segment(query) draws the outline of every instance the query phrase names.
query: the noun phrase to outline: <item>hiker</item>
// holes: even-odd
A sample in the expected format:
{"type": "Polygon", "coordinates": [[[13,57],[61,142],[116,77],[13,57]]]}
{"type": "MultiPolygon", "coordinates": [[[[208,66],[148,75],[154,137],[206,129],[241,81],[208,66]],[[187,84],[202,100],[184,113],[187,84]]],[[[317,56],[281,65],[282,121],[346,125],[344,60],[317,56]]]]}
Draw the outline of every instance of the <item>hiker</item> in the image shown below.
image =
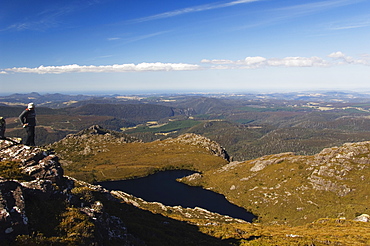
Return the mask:
{"type": "Polygon", "coordinates": [[[25,145],[30,146],[35,146],[35,136],[36,116],[35,107],[34,103],[29,103],[27,109],[26,109],[19,115],[19,119],[21,123],[26,130],[27,134],[27,137],[25,145]]]}
{"type": "Polygon", "coordinates": [[[6,123],[5,119],[2,117],[0,117],[0,139],[5,139],[5,135],[6,123]]]}

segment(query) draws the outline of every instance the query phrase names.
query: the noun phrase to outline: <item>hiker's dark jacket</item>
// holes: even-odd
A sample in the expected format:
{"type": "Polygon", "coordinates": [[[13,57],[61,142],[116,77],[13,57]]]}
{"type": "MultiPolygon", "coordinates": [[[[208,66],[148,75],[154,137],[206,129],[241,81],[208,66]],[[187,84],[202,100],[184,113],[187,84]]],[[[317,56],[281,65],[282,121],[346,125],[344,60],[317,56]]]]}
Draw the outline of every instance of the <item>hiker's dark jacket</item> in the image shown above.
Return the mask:
{"type": "Polygon", "coordinates": [[[0,120],[0,129],[2,129],[6,127],[6,122],[4,118],[3,118],[1,119],[0,120]]]}
{"type": "Polygon", "coordinates": [[[36,113],[34,109],[26,109],[19,115],[19,119],[22,124],[22,125],[27,124],[29,125],[27,126],[36,126],[36,113]]]}

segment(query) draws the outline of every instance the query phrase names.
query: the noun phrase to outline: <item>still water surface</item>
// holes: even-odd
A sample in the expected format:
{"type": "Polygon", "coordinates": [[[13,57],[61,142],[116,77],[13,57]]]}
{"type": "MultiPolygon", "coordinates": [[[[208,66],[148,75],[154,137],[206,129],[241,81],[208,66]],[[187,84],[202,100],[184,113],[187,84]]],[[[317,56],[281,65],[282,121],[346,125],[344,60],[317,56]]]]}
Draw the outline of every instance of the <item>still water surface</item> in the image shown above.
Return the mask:
{"type": "Polygon", "coordinates": [[[190,207],[188,208],[200,207],[210,211],[251,222],[256,216],[248,212],[243,208],[237,206],[227,201],[224,196],[208,190],[203,189],[200,187],[193,187],[176,181],[176,179],[192,174],[192,171],[180,170],[173,171],[163,171],[146,177],[128,180],[102,182],[98,184],[109,190],[120,190],[141,198],[149,202],[159,202],[169,206],[175,206],[179,205],[183,207],[190,207]]]}

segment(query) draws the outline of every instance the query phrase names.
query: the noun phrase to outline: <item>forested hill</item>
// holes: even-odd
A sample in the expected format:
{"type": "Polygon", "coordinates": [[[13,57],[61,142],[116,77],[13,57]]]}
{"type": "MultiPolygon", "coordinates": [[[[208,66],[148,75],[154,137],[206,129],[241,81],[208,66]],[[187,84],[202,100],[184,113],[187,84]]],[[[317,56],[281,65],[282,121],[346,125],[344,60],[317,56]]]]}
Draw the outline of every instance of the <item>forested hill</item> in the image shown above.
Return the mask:
{"type": "Polygon", "coordinates": [[[174,116],[175,114],[174,110],[170,107],[158,105],[148,104],[126,104],[122,105],[116,104],[90,104],[74,108],[69,110],[71,114],[80,115],[88,115],[109,116],[126,119],[131,120],[129,121],[144,122],[150,120],[157,120],[174,116]]]}
{"type": "MultiPolygon", "coordinates": [[[[186,110],[177,109],[166,106],[150,104],[88,104],[77,107],[69,107],[54,109],[41,106],[36,106],[37,119],[36,140],[38,145],[43,145],[57,141],[71,133],[75,133],[92,125],[101,125],[106,128],[119,131],[121,128],[130,127],[150,121],[168,120],[169,118],[184,115],[186,114],[186,110]]],[[[6,119],[7,125],[6,135],[23,138],[25,137],[25,132],[18,120],[18,115],[27,107],[23,106],[10,106],[4,105],[0,107],[0,115],[6,119]]]]}

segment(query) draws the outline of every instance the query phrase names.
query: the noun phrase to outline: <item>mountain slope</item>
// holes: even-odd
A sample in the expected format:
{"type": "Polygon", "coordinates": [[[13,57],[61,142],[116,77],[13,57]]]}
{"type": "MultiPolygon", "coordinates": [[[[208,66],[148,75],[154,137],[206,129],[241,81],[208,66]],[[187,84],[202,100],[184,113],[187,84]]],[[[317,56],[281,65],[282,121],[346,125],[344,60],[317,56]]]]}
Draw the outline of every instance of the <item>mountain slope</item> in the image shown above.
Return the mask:
{"type": "Polygon", "coordinates": [[[49,146],[59,155],[66,173],[79,179],[91,182],[96,181],[111,180],[115,180],[145,176],[160,170],[169,169],[186,169],[198,171],[205,171],[225,165],[229,157],[224,149],[217,143],[201,136],[193,134],[186,134],[174,139],[169,139],[147,143],[141,142],[125,134],[103,129],[98,126],[94,126],[87,130],[73,135],[69,135],[65,138],[49,146]]]}
{"type": "Polygon", "coordinates": [[[152,120],[159,120],[163,118],[167,118],[175,115],[174,110],[170,107],[158,105],[148,104],[122,104],[124,105],[116,104],[89,104],[71,109],[70,112],[76,115],[89,115],[108,116],[112,116],[117,118],[126,119],[131,121],[140,122],[144,122],[152,120]]]}
{"type": "Polygon", "coordinates": [[[195,185],[201,185],[206,188],[225,195],[229,201],[243,207],[259,216],[259,221],[265,224],[282,224],[299,225],[310,222],[323,217],[342,217],[353,218],[362,213],[369,213],[370,196],[369,198],[370,182],[370,141],[365,142],[349,143],[339,147],[328,148],[313,156],[297,156],[292,153],[284,153],[262,157],[244,162],[233,162],[216,170],[211,170],[192,178],[184,178],[184,182],[195,185]]]}
{"type": "Polygon", "coordinates": [[[224,223],[229,224],[233,223],[250,224],[243,221],[208,212],[203,209],[185,209],[178,206],[174,207],[167,207],[166,211],[173,210],[172,218],[157,213],[153,208],[166,208],[161,203],[148,203],[143,200],[121,192],[110,192],[99,186],[89,184],[64,175],[63,170],[56,156],[49,151],[38,148],[32,148],[21,144],[15,139],[0,140],[0,244],[5,246],[10,245],[111,245],[141,246],[150,245],[231,245],[228,241],[222,240],[214,235],[202,233],[198,230],[197,223],[212,224],[224,223]]]}
{"type": "MultiPolygon", "coordinates": [[[[151,203],[123,192],[109,191],[64,175],[58,157],[48,150],[28,147],[18,143],[15,138],[0,141],[0,241],[2,245],[162,245],[337,245],[370,245],[370,223],[364,222],[370,220],[370,216],[363,215],[352,220],[352,215],[346,219],[338,217],[321,219],[299,226],[279,225],[279,213],[260,218],[261,223],[250,223],[208,212],[200,208],[191,209],[187,208],[165,206],[157,202],[151,203]],[[268,222],[269,216],[277,217],[268,222]]],[[[281,202],[270,207],[280,207],[292,197],[301,194],[302,201],[311,204],[315,202],[321,207],[311,211],[309,207],[297,207],[293,203],[284,208],[294,215],[294,209],[305,214],[318,212],[325,204],[319,203],[321,198],[324,202],[336,196],[343,209],[350,208],[358,204],[368,204],[368,187],[352,180],[358,177],[364,181],[368,180],[368,171],[369,141],[323,150],[320,154],[309,157],[295,156],[289,153],[263,157],[243,163],[233,162],[219,166],[199,166],[204,168],[203,178],[200,174],[192,176],[193,183],[204,184],[207,180],[213,182],[212,186],[220,190],[227,186],[229,198],[233,198],[234,191],[239,192],[238,196],[253,200],[262,206],[261,197],[267,205],[259,210],[252,208],[261,213],[278,212],[269,209],[270,202],[281,202]],[[242,183],[250,183],[253,187],[250,192],[255,191],[256,197],[243,197],[242,183]],[[315,196],[317,200],[307,200],[303,193],[315,196]],[[294,184],[297,180],[302,182],[301,186],[294,184]],[[278,184],[273,184],[278,178],[282,178],[278,184]]],[[[163,146],[177,145],[186,150],[194,150],[194,156],[204,157],[207,155],[201,149],[208,150],[207,154],[220,159],[225,154],[216,143],[196,135],[185,135],[179,138],[169,140],[163,146]],[[195,147],[190,149],[187,145],[195,147]]],[[[92,127],[72,137],[90,143],[101,143],[105,144],[114,140],[123,145],[136,144],[136,140],[96,127],[92,127]]],[[[90,148],[92,153],[99,153],[99,149],[90,148]]],[[[158,158],[153,154],[152,159],[158,158]]]]}

